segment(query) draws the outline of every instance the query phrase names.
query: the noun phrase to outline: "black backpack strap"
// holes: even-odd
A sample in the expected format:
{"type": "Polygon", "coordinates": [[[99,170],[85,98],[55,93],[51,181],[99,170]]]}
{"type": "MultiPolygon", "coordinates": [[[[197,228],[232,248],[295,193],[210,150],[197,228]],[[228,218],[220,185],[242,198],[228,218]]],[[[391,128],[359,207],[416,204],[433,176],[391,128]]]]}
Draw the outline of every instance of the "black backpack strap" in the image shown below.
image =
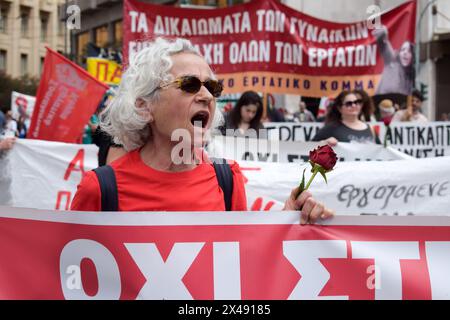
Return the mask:
{"type": "Polygon", "coordinates": [[[232,200],[233,188],[233,178],[231,168],[225,159],[215,158],[211,158],[216,174],[219,185],[222,190],[224,194],[224,199],[226,211],[231,211],[232,200]]]}
{"type": "Polygon", "coordinates": [[[118,211],[118,195],[116,179],[114,171],[112,167],[108,165],[104,165],[93,170],[96,174],[99,182],[101,193],[101,211],[118,211]]]}

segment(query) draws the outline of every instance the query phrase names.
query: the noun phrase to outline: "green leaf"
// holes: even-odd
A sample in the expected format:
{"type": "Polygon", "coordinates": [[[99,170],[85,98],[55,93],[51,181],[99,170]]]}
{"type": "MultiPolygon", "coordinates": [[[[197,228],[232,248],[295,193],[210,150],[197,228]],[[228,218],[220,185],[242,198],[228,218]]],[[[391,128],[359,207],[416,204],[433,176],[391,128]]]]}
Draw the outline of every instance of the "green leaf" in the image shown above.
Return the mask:
{"type": "Polygon", "coordinates": [[[310,160],[308,162],[310,163],[312,168],[311,167],[311,172],[314,172],[314,166],[315,168],[316,164],[310,160]]]}
{"type": "Polygon", "coordinates": [[[324,179],[327,185],[326,171],[327,172],[323,167],[320,167],[320,169],[318,171],[322,176],[324,179]]]}
{"type": "Polygon", "coordinates": [[[303,192],[303,191],[305,187],[305,175],[306,167],[303,171],[302,179],[299,187],[300,193],[303,192]]]}

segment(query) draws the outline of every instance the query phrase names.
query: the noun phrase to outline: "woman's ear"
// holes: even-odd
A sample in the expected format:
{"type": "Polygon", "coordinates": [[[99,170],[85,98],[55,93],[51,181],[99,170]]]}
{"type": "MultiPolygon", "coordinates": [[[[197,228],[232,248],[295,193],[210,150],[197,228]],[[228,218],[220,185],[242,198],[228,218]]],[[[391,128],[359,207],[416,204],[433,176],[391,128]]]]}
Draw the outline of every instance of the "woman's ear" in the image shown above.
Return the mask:
{"type": "Polygon", "coordinates": [[[135,107],[136,106],[138,110],[138,114],[149,122],[149,123],[153,121],[152,107],[151,103],[141,98],[138,98],[135,103],[135,107]]]}

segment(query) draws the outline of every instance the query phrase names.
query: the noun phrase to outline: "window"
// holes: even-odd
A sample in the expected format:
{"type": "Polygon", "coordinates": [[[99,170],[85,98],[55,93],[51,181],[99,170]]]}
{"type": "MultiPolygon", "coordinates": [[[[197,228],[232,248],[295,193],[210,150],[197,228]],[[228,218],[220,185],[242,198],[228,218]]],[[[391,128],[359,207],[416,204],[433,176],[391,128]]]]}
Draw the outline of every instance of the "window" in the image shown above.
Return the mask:
{"type": "Polygon", "coordinates": [[[4,5],[0,5],[0,33],[7,33],[8,29],[8,18],[9,6],[4,5]]]}
{"type": "Polygon", "coordinates": [[[41,28],[41,41],[46,41],[48,36],[48,30],[49,18],[49,14],[45,12],[41,12],[40,16],[41,28]]]}
{"type": "Polygon", "coordinates": [[[21,76],[28,74],[28,55],[26,54],[21,54],[21,76]]]}
{"type": "Polygon", "coordinates": [[[106,46],[108,43],[108,30],[107,26],[101,26],[103,27],[96,28],[95,31],[96,46],[101,47],[101,48],[106,46]]]}
{"type": "Polygon", "coordinates": [[[45,57],[41,57],[40,60],[40,74],[42,74],[44,67],[45,57]]]}
{"type": "Polygon", "coordinates": [[[123,40],[123,25],[122,21],[118,21],[114,23],[115,37],[115,44],[122,44],[123,40]]]}
{"type": "Polygon", "coordinates": [[[7,52],[4,50],[0,50],[0,71],[6,71],[7,59],[6,61],[7,57],[7,52]]]}
{"type": "Polygon", "coordinates": [[[29,29],[29,23],[30,13],[30,9],[25,7],[21,7],[20,11],[21,27],[21,36],[24,37],[28,37],[29,29]]]}
{"type": "Polygon", "coordinates": [[[80,34],[77,36],[77,59],[78,63],[82,64],[82,59],[86,49],[86,45],[88,44],[90,38],[89,36],[89,32],[85,32],[80,34]]]}

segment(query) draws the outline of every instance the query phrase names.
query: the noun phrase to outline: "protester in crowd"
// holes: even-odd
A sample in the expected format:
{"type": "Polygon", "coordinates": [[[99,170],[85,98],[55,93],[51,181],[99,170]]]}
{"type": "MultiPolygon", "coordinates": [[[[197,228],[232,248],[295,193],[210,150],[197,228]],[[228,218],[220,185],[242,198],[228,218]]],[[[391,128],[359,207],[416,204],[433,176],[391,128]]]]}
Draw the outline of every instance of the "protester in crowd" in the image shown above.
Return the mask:
{"type": "Polygon", "coordinates": [[[13,118],[11,110],[8,110],[5,117],[5,124],[4,135],[7,137],[16,137],[18,136],[18,132],[17,121],[13,118]]]}
{"type": "Polygon", "coordinates": [[[93,142],[93,135],[98,126],[97,121],[98,123],[98,119],[96,114],[94,114],[94,116],[93,114],[86,125],[85,125],[83,134],[82,139],[82,144],[92,144],[93,142]]]}
{"type": "Polygon", "coordinates": [[[299,109],[299,111],[295,112],[293,116],[294,122],[315,122],[315,118],[312,112],[306,108],[306,104],[305,102],[300,100],[298,105],[299,109]]]}
{"type": "Polygon", "coordinates": [[[238,136],[260,138],[267,138],[267,134],[261,121],[263,110],[263,103],[259,94],[253,91],[246,91],[241,96],[234,107],[229,113],[225,115],[225,124],[220,129],[223,135],[230,135],[231,131],[233,136],[238,136]]]}
{"type": "Polygon", "coordinates": [[[324,127],[319,130],[313,138],[313,141],[326,141],[329,145],[333,146],[340,142],[349,142],[353,141],[358,142],[376,142],[376,136],[372,128],[366,123],[360,120],[361,115],[365,112],[362,108],[362,100],[357,98],[356,93],[348,91],[343,91],[335,99],[327,116],[324,127]]]}
{"type": "Polygon", "coordinates": [[[101,129],[98,122],[98,114],[104,110],[108,105],[112,96],[112,94],[109,90],[105,95],[98,107],[96,113],[91,118],[88,124],[90,126],[92,134],[92,142],[99,147],[98,156],[98,166],[100,167],[110,163],[115,160],[126,154],[126,152],[122,146],[114,143],[112,137],[101,129]]]}
{"type": "Polygon", "coordinates": [[[21,138],[26,138],[28,127],[27,129],[26,121],[26,117],[22,115],[20,115],[17,123],[17,127],[18,137],[21,138]]]}
{"type": "Polygon", "coordinates": [[[406,107],[406,109],[400,110],[395,113],[393,117],[392,121],[415,122],[428,122],[427,117],[421,113],[421,109],[423,101],[423,97],[419,90],[415,89],[412,93],[411,105],[406,107]]]}
{"type": "Polygon", "coordinates": [[[2,135],[5,127],[6,122],[5,115],[1,109],[0,110],[0,136],[2,135]]]}
{"type": "Polygon", "coordinates": [[[389,99],[383,99],[379,104],[380,120],[383,121],[388,118],[392,118],[396,111],[393,101],[389,99]]]}
{"type": "MultiPolygon", "coordinates": [[[[101,116],[101,127],[128,151],[126,155],[111,163],[115,177],[118,194],[118,211],[224,211],[226,207],[222,189],[219,185],[214,166],[203,151],[204,138],[211,125],[215,115],[216,98],[220,96],[223,89],[221,83],[217,81],[209,66],[190,41],[183,39],[167,40],[158,38],[134,57],[123,75],[117,94],[101,116]]],[[[102,207],[102,196],[96,172],[86,172],[79,186],[72,204],[72,210],[99,211],[102,207]]],[[[294,188],[285,205],[284,210],[298,210],[302,208],[302,222],[313,222],[319,218],[330,218],[334,213],[315,200],[306,191],[295,197],[298,188],[294,188]]],[[[232,178],[232,193],[230,209],[234,211],[247,210],[244,182],[243,176],[236,161],[224,165],[230,170],[227,176],[232,178]]]]}
{"type": "Polygon", "coordinates": [[[377,28],[373,30],[372,34],[376,37],[378,45],[384,61],[384,68],[382,73],[380,82],[376,90],[376,94],[399,93],[405,95],[410,95],[414,85],[415,74],[414,63],[414,46],[410,41],[405,41],[398,52],[394,50],[389,40],[388,31],[384,25],[382,28],[377,28]]]}
{"type": "Polygon", "coordinates": [[[357,99],[362,101],[362,112],[360,118],[360,120],[370,123],[375,123],[377,120],[375,114],[375,105],[372,99],[365,90],[355,90],[354,92],[357,98],[357,99]]]}

